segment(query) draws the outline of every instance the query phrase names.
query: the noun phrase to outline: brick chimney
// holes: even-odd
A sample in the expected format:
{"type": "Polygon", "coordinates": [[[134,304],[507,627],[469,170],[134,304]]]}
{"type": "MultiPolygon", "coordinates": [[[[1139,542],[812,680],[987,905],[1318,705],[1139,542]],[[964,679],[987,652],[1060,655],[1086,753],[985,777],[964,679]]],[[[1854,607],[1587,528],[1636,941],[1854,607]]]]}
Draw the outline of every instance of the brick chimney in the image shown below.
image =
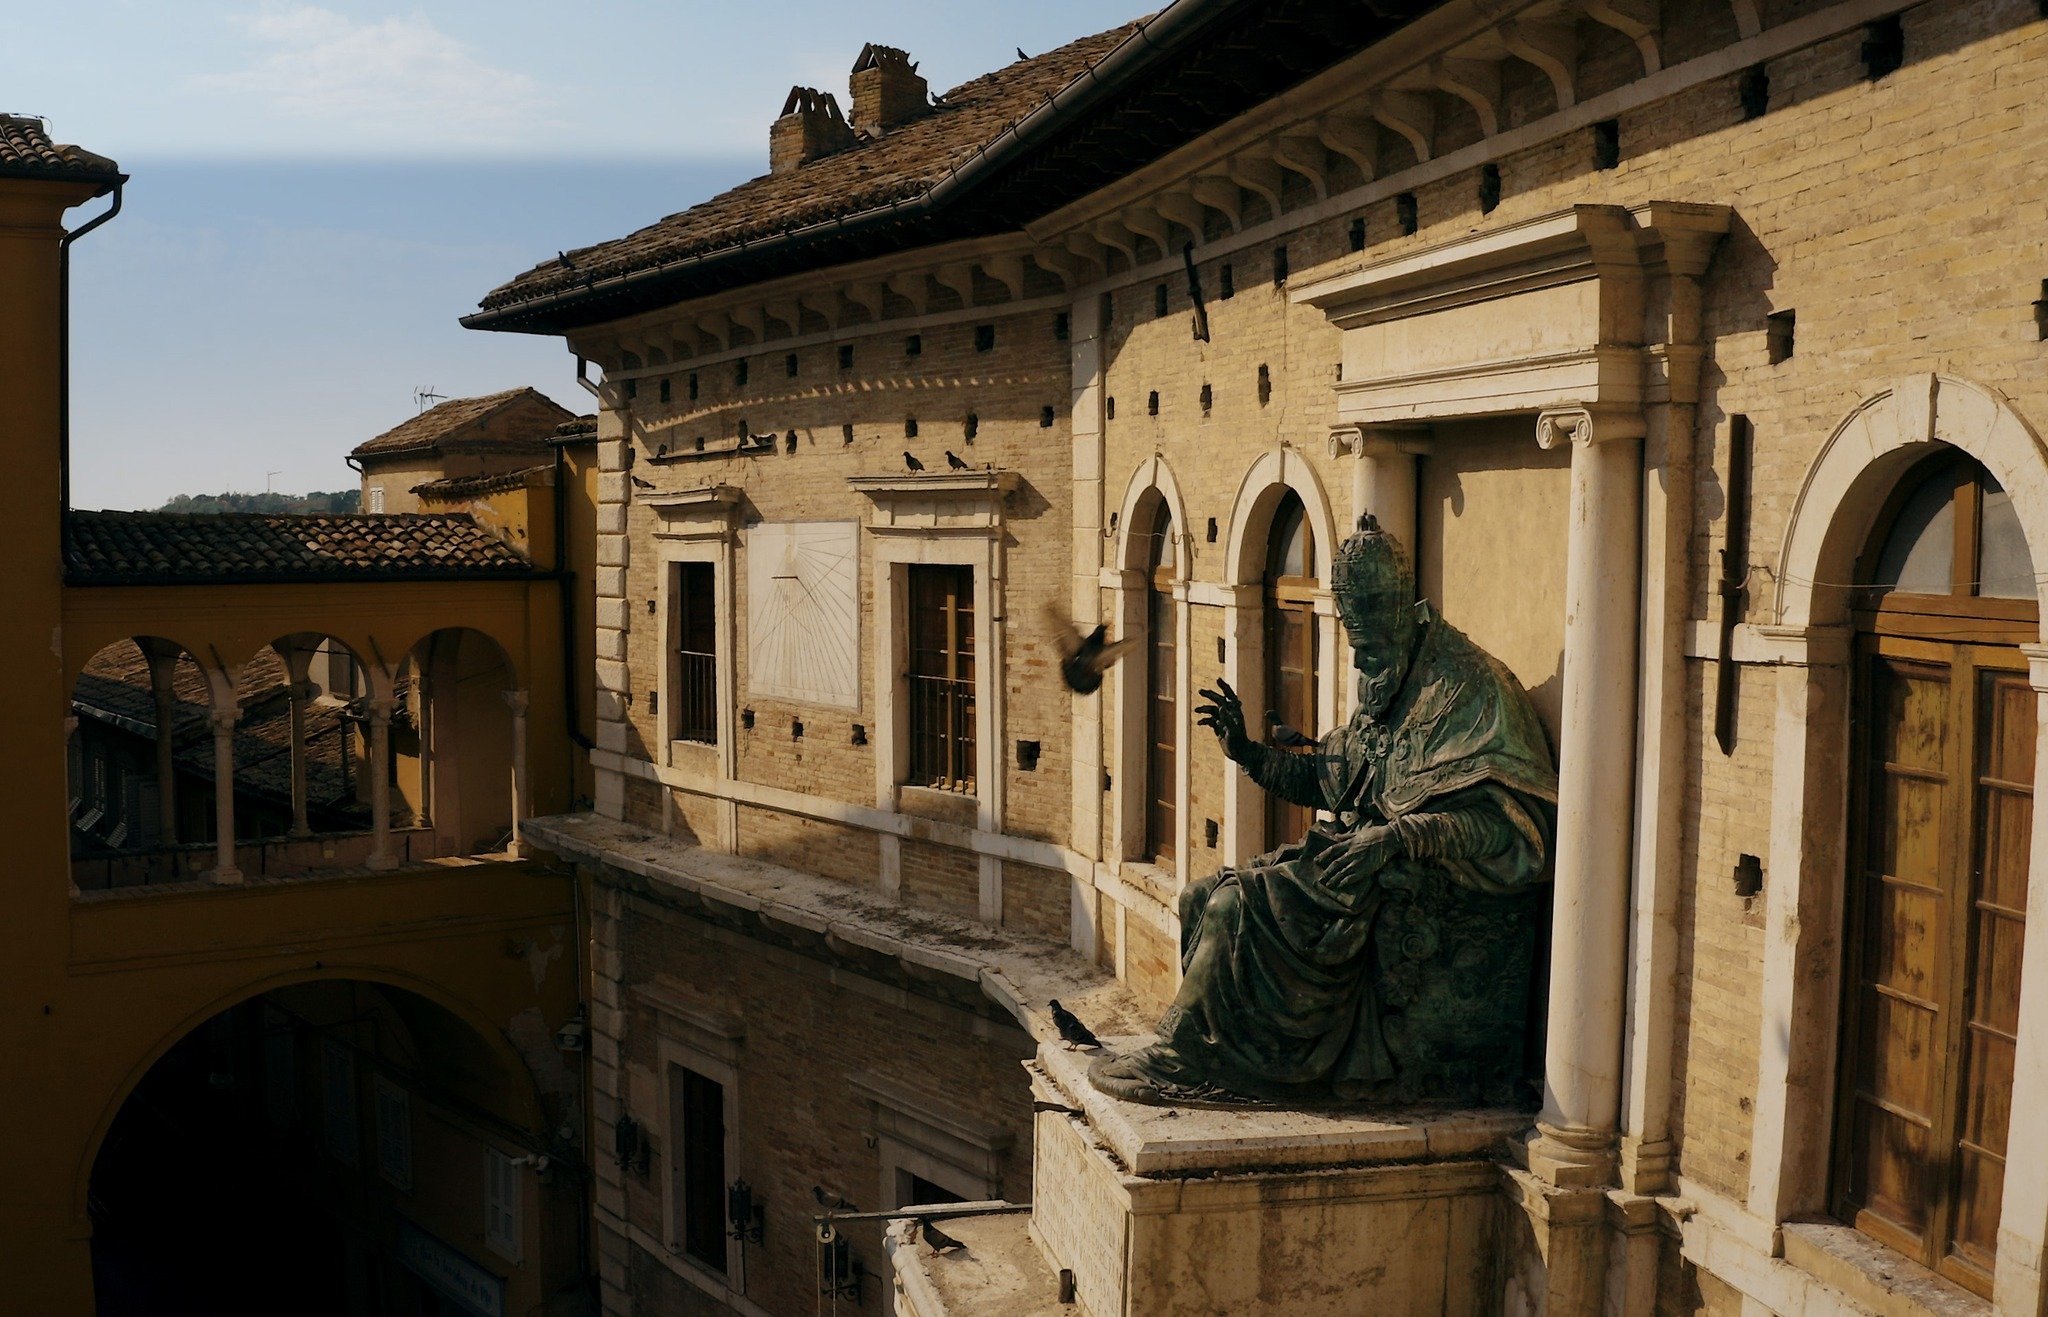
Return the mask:
{"type": "Polygon", "coordinates": [[[931,107],[927,83],[904,50],[871,43],[865,46],[853,67],[850,82],[853,127],[865,136],[876,136],[928,113],[931,107]]]}
{"type": "Polygon", "coordinates": [[[800,86],[792,88],[781,115],[771,126],[770,147],[771,173],[778,175],[856,144],[858,139],[844,117],[836,100],[831,94],[800,86]]]}

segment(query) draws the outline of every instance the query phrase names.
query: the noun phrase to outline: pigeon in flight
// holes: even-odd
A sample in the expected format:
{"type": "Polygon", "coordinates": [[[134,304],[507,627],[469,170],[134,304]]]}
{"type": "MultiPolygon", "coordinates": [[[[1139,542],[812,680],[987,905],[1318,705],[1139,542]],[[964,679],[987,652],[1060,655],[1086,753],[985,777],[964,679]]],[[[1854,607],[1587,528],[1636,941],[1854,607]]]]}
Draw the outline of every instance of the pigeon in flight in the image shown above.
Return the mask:
{"type": "Polygon", "coordinates": [[[1077,629],[1054,609],[1048,609],[1048,623],[1061,650],[1061,675],[1069,689],[1079,694],[1091,694],[1099,689],[1107,669],[1137,643],[1134,637],[1111,643],[1106,638],[1106,623],[1084,633],[1077,629]]]}
{"type": "Polygon", "coordinates": [[[903,455],[907,468],[912,472],[923,472],[926,468],[913,454],[906,450],[903,455]]]}
{"type": "Polygon", "coordinates": [[[920,1224],[920,1231],[923,1241],[931,1247],[935,1253],[942,1253],[966,1247],[963,1242],[941,1231],[935,1222],[929,1219],[923,1219],[920,1224]]]}
{"type": "Polygon", "coordinates": [[[950,450],[946,450],[945,455],[950,469],[958,471],[969,470],[971,465],[950,450]]]}
{"type": "Polygon", "coordinates": [[[1082,1047],[1100,1049],[1102,1045],[1092,1031],[1076,1016],[1065,1008],[1057,999],[1049,1000],[1050,1010],[1057,1029],[1063,1041],[1068,1044],[1069,1050],[1082,1047]]]}
{"type": "Polygon", "coordinates": [[[1317,743],[1311,738],[1282,722],[1275,711],[1268,710],[1266,717],[1271,730],[1270,743],[1286,749],[1300,749],[1314,747],[1317,743]]]}

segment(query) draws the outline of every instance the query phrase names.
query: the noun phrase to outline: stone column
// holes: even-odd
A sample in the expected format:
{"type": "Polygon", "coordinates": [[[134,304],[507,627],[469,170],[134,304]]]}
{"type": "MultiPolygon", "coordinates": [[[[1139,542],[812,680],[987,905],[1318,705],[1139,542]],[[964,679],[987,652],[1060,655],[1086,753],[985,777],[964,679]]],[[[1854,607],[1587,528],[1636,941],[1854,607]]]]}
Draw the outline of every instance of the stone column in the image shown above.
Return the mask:
{"type": "Polygon", "coordinates": [[[1395,536],[1412,555],[1415,551],[1418,510],[1418,481],[1417,458],[1427,453],[1428,427],[1348,424],[1332,427],[1329,443],[1332,457],[1348,452],[1354,456],[1351,522],[1339,531],[1349,535],[1362,515],[1371,512],[1383,530],[1395,536]]]}
{"type": "Polygon", "coordinates": [[[217,884],[239,884],[244,878],[236,863],[234,794],[235,790],[233,735],[239,718],[239,708],[215,709],[210,713],[214,740],[213,773],[215,804],[217,862],[211,876],[217,884]]]}
{"type": "MultiPolygon", "coordinates": [[[[78,716],[73,713],[66,716],[64,723],[65,749],[68,765],[80,761],[76,758],[81,752],[77,742],[78,716]]],[[[80,894],[75,861],[66,865],[68,892],[74,897],[80,894]]],[[[107,884],[111,885],[111,877],[107,884]]],[[[83,772],[82,762],[80,767],[83,772]]]]}
{"type": "Polygon", "coordinates": [[[312,835],[308,814],[308,755],[306,743],[306,706],[315,688],[309,683],[295,680],[287,688],[290,705],[290,781],[292,808],[291,837],[304,838],[312,835]]]}
{"type": "Polygon", "coordinates": [[[503,697],[511,712],[511,782],[512,802],[509,850],[515,855],[525,856],[521,830],[529,811],[527,771],[527,723],[528,691],[506,691],[503,697]]]}
{"type": "Polygon", "coordinates": [[[1628,939],[1635,743],[1642,421],[1639,414],[1579,408],[1544,412],[1538,421],[1538,441],[1545,449],[1569,441],[1572,448],[1553,926],[1544,1104],[1529,1151],[1531,1170],[1565,1188],[1604,1184],[1612,1177],[1619,1106],[1628,939]]]}
{"type": "Polygon", "coordinates": [[[391,851],[389,832],[390,798],[389,729],[395,701],[387,697],[367,700],[369,740],[366,768],[370,775],[373,845],[365,867],[374,870],[387,870],[397,867],[397,862],[391,851]]]}
{"type": "Polygon", "coordinates": [[[167,661],[152,653],[148,660],[154,704],[155,739],[155,769],[158,785],[159,846],[174,846],[178,843],[177,812],[175,782],[175,706],[173,682],[175,655],[167,661]]]}

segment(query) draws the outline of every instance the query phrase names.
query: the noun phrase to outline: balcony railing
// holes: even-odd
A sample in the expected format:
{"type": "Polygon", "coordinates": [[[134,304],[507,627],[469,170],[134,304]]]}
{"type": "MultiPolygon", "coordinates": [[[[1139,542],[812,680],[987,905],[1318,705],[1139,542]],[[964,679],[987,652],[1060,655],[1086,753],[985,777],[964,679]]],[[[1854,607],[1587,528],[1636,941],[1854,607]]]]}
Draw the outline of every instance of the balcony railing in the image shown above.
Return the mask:
{"type": "MultiPolygon", "coordinates": [[[[78,854],[71,859],[72,882],[81,892],[203,880],[218,862],[218,847],[211,841],[78,854]]],[[[284,836],[238,839],[235,846],[236,864],[245,877],[270,878],[363,868],[374,851],[374,836],[370,831],[315,834],[309,837],[284,836]]],[[[428,827],[391,829],[389,850],[400,867],[438,855],[435,831],[428,827]]]]}
{"type": "Polygon", "coordinates": [[[910,785],[966,792],[974,791],[976,754],[974,683],[970,680],[914,675],[908,677],[910,702],[910,785]]]}
{"type": "Polygon", "coordinates": [[[678,654],[675,739],[710,744],[717,743],[717,687],[715,654],[682,650],[678,654]]]}

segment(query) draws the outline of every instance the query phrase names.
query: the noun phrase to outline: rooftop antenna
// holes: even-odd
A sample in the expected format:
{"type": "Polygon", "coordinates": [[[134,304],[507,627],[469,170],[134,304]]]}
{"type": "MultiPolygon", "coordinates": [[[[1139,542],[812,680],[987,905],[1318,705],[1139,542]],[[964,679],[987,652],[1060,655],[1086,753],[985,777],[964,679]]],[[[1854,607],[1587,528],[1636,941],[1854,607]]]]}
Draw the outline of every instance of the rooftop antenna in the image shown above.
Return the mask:
{"type": "Polygon", "coordinates": [[[433,385],[416,387],[413,393],[417,408],[422,413],[435,403],[446,400],[446,395],[437,394],[433,385]]]}
{"type": "Polygon", "coordinates": [[[266,472],[266,493],[274,493],[274,479],[276,475],[282,474],[282,470],[266,472]]]}

